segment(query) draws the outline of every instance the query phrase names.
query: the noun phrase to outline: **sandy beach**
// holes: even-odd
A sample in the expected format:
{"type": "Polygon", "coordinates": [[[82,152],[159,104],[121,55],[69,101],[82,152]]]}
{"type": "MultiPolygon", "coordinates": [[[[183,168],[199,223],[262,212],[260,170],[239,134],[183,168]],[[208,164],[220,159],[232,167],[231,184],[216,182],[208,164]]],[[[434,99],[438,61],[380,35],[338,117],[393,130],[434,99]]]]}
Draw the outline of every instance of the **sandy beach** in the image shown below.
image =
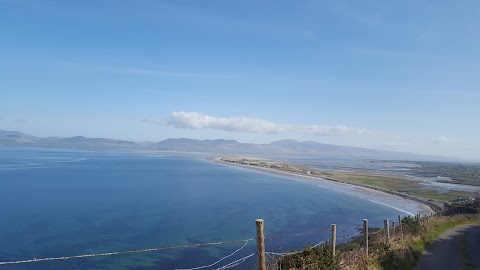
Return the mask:
{"type": "Polygon", "coordinates": [[[261,173],[272,174],[295,181],[305,182],[313,185],[319,188],[328,189],[347,196],[352,196],[367,200],[374,203],[399,211],[399,214],[413,216],[417,214],[428,215],[435,212],[431,207],[418,201],[416,201],[400,196],[381,191],[375,189],[343,182],[344,181],[331,180],[315,176],[304,175],[283,171],[276,169],[241,164],[224,161],[220,158],[209,159],[218,164],[234,167],[239,169],[252,170],[261,173]]]}

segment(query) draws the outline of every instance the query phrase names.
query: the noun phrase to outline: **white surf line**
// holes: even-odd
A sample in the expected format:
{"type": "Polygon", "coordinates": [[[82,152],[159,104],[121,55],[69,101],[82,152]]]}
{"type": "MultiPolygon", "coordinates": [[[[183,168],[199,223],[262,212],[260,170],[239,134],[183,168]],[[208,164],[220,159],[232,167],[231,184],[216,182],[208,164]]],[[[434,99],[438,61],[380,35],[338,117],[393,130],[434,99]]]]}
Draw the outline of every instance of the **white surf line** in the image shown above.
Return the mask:
{"type": "Polygon", "coordinates": [[[339,189],[331,188],[331,190],[335,190],[335,191],[350,195],[351,196],[356,197],[362,199],[367,199],[367,200],[380,205],[386,206],[393,209],[398,210],[411,216],[415,216],[414,214],[408,211],[404,210],[400,208],[395,207],[391,205],[377,201],[370,199],[362,195],[353,193],[339,189]]]}
{"type": "MultiPolygon", "coordinates": [[[[411,216],[416,216],[413,213],[403,209],[384,203],[370,199],[363,194],[361,195],[351,191],[344,190],[343,188],[347,188],[356,187],[365,189],[369,191],[378,191],[373,189],[369,189],[365,187],[353,185],[347,183],[341,182],[337,182],[325,179],[321,177],[317,177],[298,175],[294,175],[286,173],[282,175],[281,171],[277,175],[283,178],[306,183],[311,183],[307,180],[319,180],[324,181],[329,185],[328,187],[318,184],[314,185],[323,189],[329,189],[341,193],[347,194],[351,196],[357,197],[361,199],[365,199],[374,203],[382,205],[399,211],[407,214],[411,216]],[[306,180],[301,180],[300,178],[304,178],[306,180]]],[[[239,164],[241,166],[234,166],[238,164],[231,164],[232,167],[242,168],[246,170],[255,171],[266,174],[272,175],[269,170],[261,170],[263,169],[256,170],[253,168],[249,168],[247,165],[243,166],[239,164]]],[[[388,195],[395,196],[386,192],[379,191],[377,192],[385,193],[388,197],[388,195]]],[[[225,162],[225,165],[231,165],[225,162]]],[[[417,202],[411,201],[415,204],[417,202]]],[[[220,162],[221,165],[224,162],[220,162]]]]}
{"type": "Polygon", "coordinates": [[[395,207],[391,205],[380,202],[370,199],[367,199],[370,201],[384,206],[398,210],[411,216],[415,216],[416,215],[412,213],[407,211],[400,208],[395,207]]]}
{"type": "Polygon", "coordinates": [[[353,193],[339,189],[331,189],[333,190],[347,194],[352,196],[357,197],[361,199],[367,199],[367,200],[372,202],[378,204],[389,207],[390,208],[401,211],[402,212],[412,216],[414,216],[416,215],[412,213],[403,209],[384,203],[368,198],[363,195],[353,193]]]}
{"type": "Polygon", "coordinates": [[[347,192],[343,192],[345,193],[352,196],[362,199],[367,199],[365,196],[358,194],[347,192]]]}
{"type": "MultiPolygon", "coordinates": [[[[346,183],[341,183],[333,182],[329,184],[328,182],[329,186],[323,186],[319,184],[315,185],[320,188],[334,191],[339,193],[343,193],[348,195],[362,199],[365,199],[374,203],[388,207],[397,210],[410,216],[416,216],[413,213],[403,209],[384,203],[371,199],[367,197],[362,193],[358,193],[343,189],[345,188],[357,187],[346,183]]],[[[285,175],[285,178],[289,178],[289,179],[302,182],[309,183],[309,181],[303,181],[296,177],[292,175],[285,175]]],[[[321,178],[317,178],[324,181],[329,181],[329,180],[321,178]]],[[[371,191],[367,188],[359,186],[359,188],[363,188],[369,190],[365,192],[371,191]]],[[[395,196],[395,195],[384,192],[387,195],[395,196]]],[[[304,176],[309,179],[311,177],[304,176]]],[[[302,174],[298,176],[303,177],[302,174]]],[[[310,179],[315,180],[313,177],[310,179]]],[[[269,172],[264,172],[267,174],[269,172]]],[[[377,190],[372,190],[375,191],[377,190]]]]}

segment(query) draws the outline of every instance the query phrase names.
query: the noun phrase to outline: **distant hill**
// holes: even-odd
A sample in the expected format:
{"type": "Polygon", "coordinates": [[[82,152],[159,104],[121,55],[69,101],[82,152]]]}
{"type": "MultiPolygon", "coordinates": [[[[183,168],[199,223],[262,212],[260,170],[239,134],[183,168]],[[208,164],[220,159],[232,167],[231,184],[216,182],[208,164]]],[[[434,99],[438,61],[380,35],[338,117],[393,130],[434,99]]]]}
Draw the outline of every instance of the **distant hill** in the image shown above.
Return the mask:
{"type": "Polygon", "coordinates": [[[169,139],[151,145],[148,149],[166,151],[182,151],[212,153],[235,155],[281,156],[286,157],[332,158],[339,159],[345,158],[358,159],[374,159],[397,160],[428,161],[452,161],[457,159],[435,156],[429,156],[410,153],[373,149],[335,145],[318,143],[313,141],[307,141],[301,142],[293,140],[286,140],[276,141],[269,144],[254,144],[242,143],[232,140],[199,140],[182,138],[180,139],[169,139]]]}
{"type": "Polygon", "coordinates": [[[86,150],[134,150],[143,148],[143,146],[134,142],[128,141],[99,138],[87,138],[82,136],[68,137],[63,138],[61,137],[55,137],[41,138],[15,131],[0,130],[0,147],[28,147],[51,148],[60,148],[86,150]]]}
{"type": "Polygon", "coordinates": [[[269,144],[259,144],[241,143],[234,140],[225,140],[221,139],[213,140],[201,140],[181,138],[179,139],[169,139],[155,143],[149,142],[134,142],[130,141],[101,138],[89,138],[81,136],[69,137],[55,137],[41,138],[15,131],[10,131],[0,130],[0,147],[26,147],[59,148],[85,150],[139,150],[187,152],[195,152],[208,154],[231,155],[279,156],[284,157],[327,158],[343,159],[341,158],[360,159],[408,160],[417,161],[454,161],[457,159],[434,156],[428,156],[409,153],[354,147],[318,143],[313,141],[307,141],[301,142],[293,140],[284,140],[273,142],[269,144]]]}
{"type": "Polygon", "coordinates": [[[15,131],[12,131],[0,130],[0,146],[18,146],[34,144],[40,140],[41,139],[30,135],[15,131]]]}
{"type": "Polygon", "coordinates": [[[153,150],[172,151],[177,151],[200,152],[210,153],[241,154],[261,154],[263,149],[262,145],[242,143],[240,143],[234,140],[225,140],[221,139],[213,140],[199,140],[191,139],[182,138],[178,139],[169,139],[153,144],[148,148],[153,150]]]}

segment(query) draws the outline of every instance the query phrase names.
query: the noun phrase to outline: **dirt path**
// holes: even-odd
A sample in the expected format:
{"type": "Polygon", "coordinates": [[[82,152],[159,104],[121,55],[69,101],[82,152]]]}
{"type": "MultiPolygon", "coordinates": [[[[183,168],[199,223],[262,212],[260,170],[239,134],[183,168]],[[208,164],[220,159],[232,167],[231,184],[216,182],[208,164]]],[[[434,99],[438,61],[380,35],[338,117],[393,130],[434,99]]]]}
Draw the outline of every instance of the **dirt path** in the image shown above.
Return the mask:
{"type": "Polygon", "coordinates": [[[458,227],[445,232],[433,243],[427,248],[427,253],[422,256],[419,261],[416,269],[423,270],[444,270],[480,269],[480,224],[472,224],[458,227]]]}

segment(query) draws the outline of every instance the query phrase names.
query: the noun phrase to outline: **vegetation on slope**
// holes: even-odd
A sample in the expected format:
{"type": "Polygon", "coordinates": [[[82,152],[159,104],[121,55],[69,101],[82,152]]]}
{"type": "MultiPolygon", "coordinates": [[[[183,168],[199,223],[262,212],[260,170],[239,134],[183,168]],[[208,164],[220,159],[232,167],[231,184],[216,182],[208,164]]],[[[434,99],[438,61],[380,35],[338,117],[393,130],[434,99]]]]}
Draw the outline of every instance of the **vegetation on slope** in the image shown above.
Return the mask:
{"type": "Polygon", "coordinates": [[[441,233],[447,230],[458,226],[480,222],[480,215],[475,214],[473,215],[462,215],[435,217],[427,217],[416,220],[412,218],[407,217],[402,220],[403,233],[403,237],[400,235],[398,227],[393,234],[393,228],[391,239],[387,245],[384,241],[384,237],[383,232],[378,234],[372,235],[369,239],[369,254],[367,258],[361,237],[350,243],[344,244],[338,246],[336,256],[332,256],[331,247],[327,246],[315,247],[307,247],[300,252],[282,257],[270,264],[269,269],[340,269],[351,270],[356,269],[360,270],[365,269],[382,269],[386,270],[395,269],[413,269],[417,261],[425,251],[427,246],[431,244],[441,233]]]}

